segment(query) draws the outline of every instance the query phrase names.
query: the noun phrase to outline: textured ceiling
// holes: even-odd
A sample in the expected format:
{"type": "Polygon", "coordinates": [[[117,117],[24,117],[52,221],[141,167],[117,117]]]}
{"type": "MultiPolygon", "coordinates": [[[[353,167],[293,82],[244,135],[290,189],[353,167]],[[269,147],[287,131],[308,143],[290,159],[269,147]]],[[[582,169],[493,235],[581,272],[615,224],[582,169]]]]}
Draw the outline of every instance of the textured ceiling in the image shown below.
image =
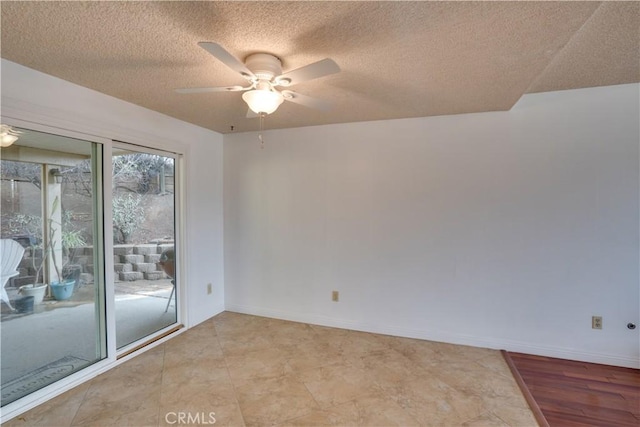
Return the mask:
{"type": "Polygon", "coordinates": [[[206,2],[1,2],[1,54],[3,58],[191,123],[220,132],[258,130],[258,118],[245,118],[247,108],[239,92],[176,94],[174,88],[238,85],[246,81],[197,45],[201,41],[217,42],[242,61],[250,53],[265,52],[281,57],[285,72],[328,57],[338,62],[343,72],[293,86],[295,91],[331,102],[334,108],[325,112],[286,102],[266,120],[267,129],[372,120],[509,110],[524,93],[640,82],[640,2],[206,2]]]}

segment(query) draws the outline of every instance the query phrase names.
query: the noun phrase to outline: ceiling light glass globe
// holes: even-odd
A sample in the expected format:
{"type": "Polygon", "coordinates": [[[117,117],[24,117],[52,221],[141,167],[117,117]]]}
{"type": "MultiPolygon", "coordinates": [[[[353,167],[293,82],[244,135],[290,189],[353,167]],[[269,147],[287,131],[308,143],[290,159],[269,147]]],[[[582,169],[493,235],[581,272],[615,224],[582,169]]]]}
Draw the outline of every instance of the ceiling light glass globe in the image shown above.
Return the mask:
{"type": "Polygon", "coordinates": [[[243,100],[248,104],[249,108],[257,114],[263,113],[268,114],[274,113],[284,99],[282,94],[276,91],[264,90],[252,90],[245,92],[242,96],[243,100]]]}

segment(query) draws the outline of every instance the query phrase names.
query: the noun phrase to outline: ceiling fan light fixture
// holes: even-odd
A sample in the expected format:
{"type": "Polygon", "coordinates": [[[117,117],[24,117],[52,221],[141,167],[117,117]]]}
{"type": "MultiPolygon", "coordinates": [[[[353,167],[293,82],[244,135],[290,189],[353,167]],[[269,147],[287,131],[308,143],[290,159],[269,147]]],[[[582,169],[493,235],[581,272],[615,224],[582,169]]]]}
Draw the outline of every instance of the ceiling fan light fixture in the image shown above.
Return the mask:
{"type": "Polygon", "coordinates": [[[202,41],[197,44],[232,70],[250,82],[249,86],[203,87],[175,89],[177,93],[189,94],[194,93],[223,92],[243,91],[242,97],[250,109],[247,118],[251,118],[255,113],[263,120],[266,115],[271,114],[286,100],[307,107],[328,111],[329,104],[320,100],[288,90],[277,90],[276,86],[286,88],[307,81],[333,74],[341,71],[339,66],[333,60],[326,58],[282,74],[282,62],[278,57],[267,53],[254,53],[245,58],[244,62],[237,58],[218,43],[202,41]]]}
{"type": "Polygon", "coordinates": [[[247,91],[242,96],[243,100],[247,103],[250,109],[257,114],[271,114],[277,110],[277,109],[284,100],[283,96],[280,92],[268,90],[263,90],[257,89],[255,90],[247,91]]]}
{"type": "Polygon", "coordinates": [[[12,145],[18,138],[20,132],[13,130],[10,126],[6,125],[0,125],[0,147],[4,148],[12,145]]]}

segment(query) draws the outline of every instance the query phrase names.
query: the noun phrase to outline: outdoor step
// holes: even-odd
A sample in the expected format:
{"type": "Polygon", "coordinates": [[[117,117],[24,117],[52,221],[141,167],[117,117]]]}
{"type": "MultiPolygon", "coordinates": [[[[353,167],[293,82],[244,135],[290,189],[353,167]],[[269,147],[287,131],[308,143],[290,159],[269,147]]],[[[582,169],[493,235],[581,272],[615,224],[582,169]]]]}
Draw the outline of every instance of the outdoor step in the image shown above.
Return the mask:
{"type": "Polygon", "coordinates": [[[78,256],[73,258],[73,262],[76,264],[84,265],[88,265],[93,264],[93,257],[91,256],[81,255],[83,256],[78,256]]]}
{"type": "Polygon", "coordinates": [[[88,247],[70,248],[69,249],[69,255],[71,258],[84,255],[89,256],[93,256],[93,247],[91,246],[86,246],[88,247]]]}
{"type": "Polygon", "coordinates": [[[174,244],[162,244],[158,245],[158,253],[160,253],[160,254],[166,250],[175,248],[174,247],[174,244]]]}
{"type": "Polygon", "coordinates": [[[138,245],[134,246],[134,253],[137,254],[141,255],[156,254],[158,249],[158,245],[154,244],[141,244],[143,245],[138,245]]]}
{"type": "Polygon", "coordinates": [[[68,248],[68,253],[69,257],[73,257],[80,256],[84,254],[84,248],[80,247],[70,247],[72,248],[68,248]]]}
{"type": "Polygon", "coordinates": [[[144,255],[132,254],[128,254],[130,255],[126,255],[122,256],[122,260],[126,263],[136,264],[137,263],[143,263],[144,261],[144,255]]]}
{"type": "Polygon", "coordinates": [[[88,283],[93,283],[94,279],[94,278],[93,274],[87,273],[81,273],[80,276],[80,281],[85,284],[88,283]]]}
{"type": "Polygon", "coordinates": [[[25,255],[28,257],[32,257],[34,256],[38,258],[42,258],[43,251],[42,248],[27,248],[25,251],[25,255]]]}
{"type": "Polygon", "coordinates": [[[144,256],[145,258],[145,262],[148,263],[158,263],[160,260],[160,254],[150,254],[144,256]]]}
{"type": "Polygon", "coordinates": [[[168,238],[155,238],[157,239],[153,239],[148,243],[152,243],[160,245],[163,244],[169,244],[173,245],[174,241],[174,239],[168,238]]]}
{"type": "Polygon", "coordinates": [[[119,279],[122,281],[131,281],[140,280],[144,278],[144,274],[141,272],[136,271],[132,271],[130,272],[120,272],[119,275],[119,279]]]}
{"type": "Polygon", "coordinates": [[[133,265],[133,266],[134,271],[145,272],[143,273],[156,271],[156,264],[154,263],[137,263],[133,265]]]}
{"type": "Polygon", "coordinates": [[[128,263],[115,263],[114,266],[114,271],[117,272],[129,272],[133,271],[132,264],[128,263]]]}
{"type": "Polygon", "coordinates": [[[151,272],[144,272],[144,278],[147,280],[158,280],[163,279],[164,275],[164,273],[159,271],[153,271],[151,272]]]}
{"type": "Polygon", "coordinates": [[[33,284],[35,280],[35,276],[24,276],[22,277],[16,277],[12,279],[12,285],[17,288],[24,285],[33,284]]]}
{"type": "Polygon", "coordinates": [[[132,254],[134,245],[130,244],[124,244],[122,245],[114,245],[113,249],[113,253],[116,255],[125,255],[132,254]]]}
{"type": "MultiPolygon", "coordinates": [[[[18,267],[21,268],[33,268],[33,258],[31,257],[24,257],[20,262],[18,267]]],[[[42,263],[42,258],[36,258],[35,261],[35,265],[38,266],[42,263]]]]}

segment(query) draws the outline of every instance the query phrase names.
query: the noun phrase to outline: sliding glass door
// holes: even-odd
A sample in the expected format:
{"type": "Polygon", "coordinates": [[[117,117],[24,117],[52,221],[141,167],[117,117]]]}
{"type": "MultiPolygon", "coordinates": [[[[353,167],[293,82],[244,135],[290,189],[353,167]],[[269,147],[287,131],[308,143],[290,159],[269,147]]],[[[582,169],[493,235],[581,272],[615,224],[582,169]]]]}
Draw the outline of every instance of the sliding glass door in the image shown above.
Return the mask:
{"type": "Polygon", "coordinates": [[[176,162],[172,154],[117,143],[114,147],[112,156],[113,178],[112,198],[113,204],[113,244],[116,332],[116,346],[120,349],[177,323],[177,276],[175,195],[176,162]]]}
{"type": "Polygon", "coordinates": [[[104,284],[103,227],[101,211],[102,195],[102,146],[91,142],[22,129],[15,129],[21,132],[15,144],[0,149],[1,206],[0,257],[2,268],[0,282],[2,298],[0,312],[2,406],[63,378],[106,357],[106,339],[104,301],[104,284]]]}
{"type": "Polygon", "coordinates": [[[177,241],[177,181],[178,155],[112,141],[99,143],[24,129],[13,128],[20,137],[9,146],[0,146],[1,219],[0,236],[0,354],[2,401],[3,407],[87,367],[102,360],[106,364],[177,328],[179,311],[179,261],[177,241]],[[109,206],[110,214],[103,207],[109,206]]]}

